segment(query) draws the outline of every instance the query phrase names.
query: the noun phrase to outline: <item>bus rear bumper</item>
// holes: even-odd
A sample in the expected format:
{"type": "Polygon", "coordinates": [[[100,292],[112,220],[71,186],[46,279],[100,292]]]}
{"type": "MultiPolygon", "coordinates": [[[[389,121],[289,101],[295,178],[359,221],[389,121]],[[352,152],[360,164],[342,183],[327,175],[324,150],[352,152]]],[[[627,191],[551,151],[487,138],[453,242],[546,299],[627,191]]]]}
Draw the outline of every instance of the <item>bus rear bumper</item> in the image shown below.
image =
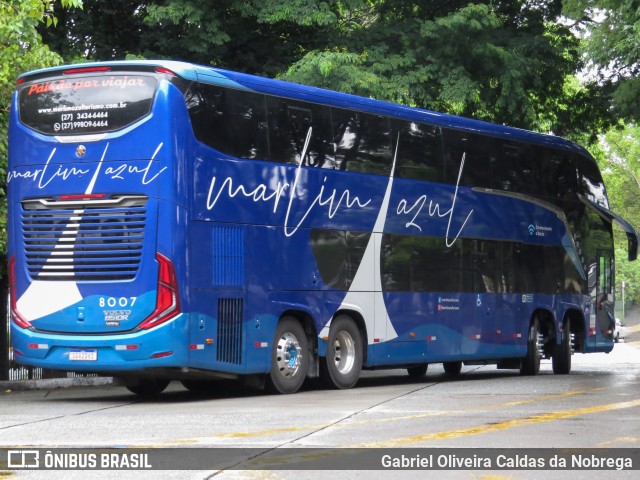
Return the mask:
{"type": "Polygon", "coordinates": [[[173,319],[153,329],[119,334],[99,335],[53,334],[22,329],[12,324],[11,337],[15,361],[21,364],[44,368],[71,371],[111,372],[126,371],[163,367],[181,367],[187,365],[188,359],[187,327],[188,315],[181,314],[173,319]]]}

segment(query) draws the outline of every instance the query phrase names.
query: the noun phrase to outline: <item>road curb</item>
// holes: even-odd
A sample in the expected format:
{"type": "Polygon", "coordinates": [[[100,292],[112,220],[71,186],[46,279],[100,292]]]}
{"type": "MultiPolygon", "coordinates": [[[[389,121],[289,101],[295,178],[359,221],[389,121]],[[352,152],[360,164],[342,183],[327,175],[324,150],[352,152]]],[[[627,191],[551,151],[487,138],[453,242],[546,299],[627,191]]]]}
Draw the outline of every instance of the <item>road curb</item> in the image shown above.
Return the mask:
{"type": "Polygon", "coordinates": [[[0,392],[45,389],[52,389],[76,387],[99,386],[110,385],[114,383],[113,377],[78,377],[76,378],[58,378],[50,379],[28,380],[0,381],[0,392]]]}

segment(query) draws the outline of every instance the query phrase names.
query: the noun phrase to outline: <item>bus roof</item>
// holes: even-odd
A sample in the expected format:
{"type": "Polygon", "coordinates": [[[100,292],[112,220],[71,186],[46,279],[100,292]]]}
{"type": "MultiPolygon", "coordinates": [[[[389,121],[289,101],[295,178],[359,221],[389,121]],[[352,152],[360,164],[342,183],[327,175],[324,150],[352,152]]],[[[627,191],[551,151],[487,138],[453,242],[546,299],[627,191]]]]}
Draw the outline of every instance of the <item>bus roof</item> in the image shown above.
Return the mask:
{"type": "Polygon", "coordinates": [[[589,153],[582,147],[566,139],[560,137],[458,116],[393,103],[330,90],[221,69],[215,67],[198,65],[185,62],[164,60],[127,60],[87,63],[46,68],[25,73],[19,76],[19,80],[26,80],[34,76],[38,77],[78,69],[89,69],[99,67],[112,67],[119,68],[126,67],[165,68],[187,80],[196,81],[291,98],[303,101],[325,104],[341,108],[352,108],[378,114],[470,131],[476,133],[569,150],[590,157],[589,153]]]}

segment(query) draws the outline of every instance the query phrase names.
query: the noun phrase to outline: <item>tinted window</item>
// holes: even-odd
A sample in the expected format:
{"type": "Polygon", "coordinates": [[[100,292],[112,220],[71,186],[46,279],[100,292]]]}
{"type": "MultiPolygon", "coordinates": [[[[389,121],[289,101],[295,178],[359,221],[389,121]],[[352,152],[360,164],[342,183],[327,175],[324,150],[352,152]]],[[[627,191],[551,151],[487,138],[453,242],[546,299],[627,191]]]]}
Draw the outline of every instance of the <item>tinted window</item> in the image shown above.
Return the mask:
{"type": "Polygon", "coordinates": [[[344,290],[349,288],[361,262],[371,234],[367,232],[315,229],[311,232],[311,242],[319,272],[324,284],[332,288],[344,290]]]}
{"type": "Polygon", "coordinates": [[[462,159],[465,159],[460,180],[461,185],[489,188],[496,188],[494,175],[501,175],[496,170],[499,166],[497,144],[495,138],[461,131],[449,130],[444,133],[445,145],[444,149],[445,155],[445,178],[447,183],[454,184],[458,181],[461,169],[462,159]]]}
{"type": "Polygon", "coordinates": [[[52,135],[73,135],[112,132],[132,124],[150,113],[157,81],[154,77],[137,75],[119,75],[97,76],[90,76],[52,79],[22,86],[19,92],[19,115],[21,123],[41,133],[52,135]]]}
{"type": "Polygon", "coordinates": [[[474,172],[477,168],[477,163],[471,150],[471,142],[469,133],[450,130],[445,130],[444,135],[444,174],[445,182],[451,184],[457,184],[460,173],[463,157],[465,160],[465,164],[462,170],[462,176],[460,184],[471,185],[475,185],[474,172]]]}
{"type": "Polygon", "coordinates": [[[305,157],[302,161],[302,165],[329,168],[335,168],[335,163],[333,157],[333,146],[331,140],[331,111],[328,107],[276,97],[267,97],[267,104],[269,131],[270,151],[271,160],[283,163],[299,164],[307,136],[311,132],[305,157]]]}
{"type": "Polygon", "coordinates": [[[436,182],[442,181],[443,166],[442,151],[442,133],[439,127],[413,122],[405,122],[392,120],[393,154],[397,154],[395,175],[399,177],[436,182]]]}
{"type": "Polygon", "coordinates": [[[198,140],[219,151],[232,156],[251,159],[268,159],[268,149],[265,99],[263,95],[254,93],[202,84],[196,84],[186,95],[186,100],[195,136],[198,140]]]}
{"type": "Polygon", "coordinates": [[[332,109],[332,119],[334,140],[336,151],[336,165],[340,170],[389,175],[391,170],[391,138],[388,118],[355,111],[340,109],[332,109]]]}
{"type": "Polygon", "coordinates": [[[539,147],[534,150],[534,154],[541,165],[541,186],[542,194],[553,199],[567,197],[575,194],[577,190],[577,176],[575,163],[569,153],[563,151],[539,147]]]}
{"type": "Polygon", "coordinates": [[[499,242],[493,241],[478,241],[476,250],[473,255],[474,268],[473,269],[477,276],[476,291],[490,293],[495,293],[506,292],[506,280],[504,276],[502,261],[502,246],[499,242]]]}
{"type": "Polygon", "coordinates": [[[382,254],[383,290],[390,291],[469,292],[474,290],[474,277],[472,258],[473,240],[459,239],[451,248],[447,247],[443,238],[400,235],[387,235],[383,236],[382,254]]]}
{"type": "Polygon", "coordinates": [[[574,156],[577,165],[579,178],[579,184],[578,186],[579,192],[594,202],[606,207],[608,207],[605,191],[604,183],[596,163],[593,159],[581,156],[574,156]]]}
{"type": "Polygon", "coordinates": [[[509,170],[509,180],[512,185],[512,191],[524,194],[536,195],[542,193],[543,189],[541,184],[540,167],[540,161],[532,153],[531,145],[513,142],[504,141],[501,142],[503,161],[509,170]]]}
{"type": "Polygon", "coordinates": [[[451,248],[447,248],[442,238],[401,235],[384,235],[381,252],[383,287],[384,291],[466,292],[489,293],[580,293],[584,283],[576,266],[564,248],[489,240],[459,239],[451,248]]]}

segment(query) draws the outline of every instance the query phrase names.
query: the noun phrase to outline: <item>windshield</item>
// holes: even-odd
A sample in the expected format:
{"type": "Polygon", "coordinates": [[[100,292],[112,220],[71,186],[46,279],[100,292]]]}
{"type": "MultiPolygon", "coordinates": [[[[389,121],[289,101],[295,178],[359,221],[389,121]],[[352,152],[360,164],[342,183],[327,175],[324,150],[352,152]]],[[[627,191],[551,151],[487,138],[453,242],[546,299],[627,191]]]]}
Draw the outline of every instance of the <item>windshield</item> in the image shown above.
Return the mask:
{"type": "Polygon", "coordinates": [[[156,86],[156,79],[150,76],[138,75],[111,74],[107,75],[92,75],[77,77],[54,78],[26,84],[19,88],[19,115],[21,123],[41,133],[49,135],[71,135],[104,133],[116,131],[132,124],[150,113],[151,107],[156,86]]]}

